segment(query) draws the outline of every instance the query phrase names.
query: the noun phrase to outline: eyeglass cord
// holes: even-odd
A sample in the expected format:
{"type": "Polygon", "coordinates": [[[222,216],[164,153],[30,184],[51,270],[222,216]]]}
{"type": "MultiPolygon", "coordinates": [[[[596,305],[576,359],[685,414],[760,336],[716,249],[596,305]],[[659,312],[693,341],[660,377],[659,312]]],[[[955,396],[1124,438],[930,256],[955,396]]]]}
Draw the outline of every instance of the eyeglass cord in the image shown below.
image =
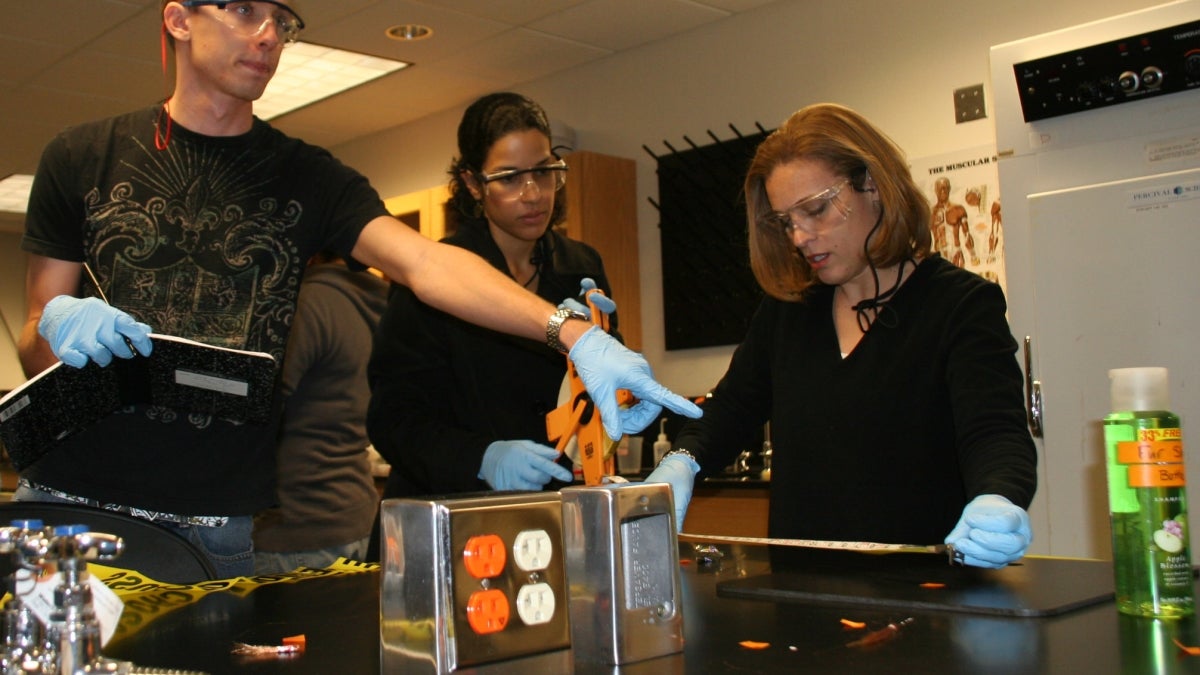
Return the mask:
{"type": "Polygon", "coordinates": [[[860,328],[865,335],[873,327],[876,321],[888,327],[893,327],[898,324],[898,316],[888,302],[897,291],[903,280],[906,266],[911,263],[915,266],[915,261],[910,257],[901,260],[896,280],[893,286],[885,292],[880,293],[880,283],[878,271],[870,255],[869,249],[870,241],[881,226],[883,214],[882,208],[876,221],[864,242],[864,253],[874,282],[875,290],[874,296],[863,300],[852,306],[860,328]]]}

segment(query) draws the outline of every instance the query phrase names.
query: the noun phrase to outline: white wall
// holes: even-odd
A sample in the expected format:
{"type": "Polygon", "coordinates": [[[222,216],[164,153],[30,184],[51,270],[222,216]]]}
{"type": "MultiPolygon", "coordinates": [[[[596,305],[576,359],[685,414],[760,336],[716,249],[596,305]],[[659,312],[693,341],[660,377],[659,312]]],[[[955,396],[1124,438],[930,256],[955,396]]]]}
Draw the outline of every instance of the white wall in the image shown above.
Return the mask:
{"type": "MultiPolygon", "coordinates": [[[[701,146],[710,142],[709,129],[723,140],[734,136],[728,125],[753,133],[755,122],[772,129],[797,108],[817,101],[835,101],[858,109],[891,135],[914,158],[994,143],[988,57],[989,46],[1157,4],[1146,0],[981,1],[855,0],[836,2],[780,1],[686,34],[516,88],[538,100],[552,116],[576,130],[577,148],[633,158],[637,161],[644,350],[659,379],[682,394],[705,393],[723,374],[733,347],[664,351],[658,214],[646,198],[658,196],[654,161],[642,146],[662,155],[667,151],[663,141],[685,150],[684,134],[701,146]],[[956,88],[984,82],[990,118],[955,125],[952,93],[956,88]]],[[[385,197],[444,183],[461,109],[456,109],[332,149],[340,158],[364,172],[385,197]]]]}

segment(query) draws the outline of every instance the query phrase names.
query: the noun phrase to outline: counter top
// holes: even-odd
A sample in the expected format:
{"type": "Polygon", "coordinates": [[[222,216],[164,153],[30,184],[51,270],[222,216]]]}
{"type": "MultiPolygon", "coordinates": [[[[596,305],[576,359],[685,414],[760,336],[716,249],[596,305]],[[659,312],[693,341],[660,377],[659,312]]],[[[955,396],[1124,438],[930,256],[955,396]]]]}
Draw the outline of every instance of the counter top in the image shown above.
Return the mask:
{"type": "MultiPolygon", "coordinates": [[[[619,667],[624,675],[661,675],[665,673],[830,672],[877,673],[934,672],[979,673],[1067,673],[1200,672],[1200,657],[1183,656],[1171,639],[1200,646],[1196,618],[1167,622],[1121,616],[1103,593],[1108,563],[1051,558],[990,576],[970,569],[936,572],[953,585],[960,577],[973,579],[972,592],[989,594],[988,578],[999,579],[995,591],[1020,589],[1032,573],[1043,588],[1078,580],[1086,605],[1045,616],[1010,616],[961,611],[922,603],[902,604],[878,602],[888,584],[903,584],[910,594],[913,568],[897,557],[893,574],[886,556],[869,564],[879,566],[872,572],[846,575],[867,584],[860,599],[841,603],[835,598],[737,596],[738,585],[756,585],[749,580],[813,571],[811,567],[773,564],[767,546],[719,546],[720,559],[705,565],[689,543],[681,546],[682,607],[684,612],[685,652],[619,667]],[[847,646],[875,630],[886,638],[869,647],[847,646]],[[863,629],[847,629],[841,619],[864,623],[863,629]],[[742,640],[767,644],[761,649],[746,649],[742,640]]],[[[379,673],[379,573],[373,571],[261,585],[251,592],[218,592],[162,614],[104,649],[105,655],[142,665],[203,670],[210,673],[379,673]],[[306,634],[308,652],[290,660],[245,661],[228,654],[233,641],[277,645],[284,635],[306,634]]],[[[522,660],[477,668],[477,673],[522,672],[522,660]]],[[[612,673],[618,670],[576,663],[574,673],[612,673]]]]}

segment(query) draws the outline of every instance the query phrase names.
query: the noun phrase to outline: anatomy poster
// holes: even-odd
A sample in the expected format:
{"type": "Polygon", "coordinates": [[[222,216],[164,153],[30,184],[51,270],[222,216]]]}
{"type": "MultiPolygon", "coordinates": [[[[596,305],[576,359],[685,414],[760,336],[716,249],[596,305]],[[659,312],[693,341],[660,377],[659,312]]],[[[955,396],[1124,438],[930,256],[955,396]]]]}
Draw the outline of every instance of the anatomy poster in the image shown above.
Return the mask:
{"type": "Polygon", "coordinates": [[[912,161],[913,176],[929,202],[932,216],[933,250],[954,264],[972,271],[1005,287],[1003,229],[998,182],[997,157],[993,146],[984,146],[976,148],[912,161]]]}

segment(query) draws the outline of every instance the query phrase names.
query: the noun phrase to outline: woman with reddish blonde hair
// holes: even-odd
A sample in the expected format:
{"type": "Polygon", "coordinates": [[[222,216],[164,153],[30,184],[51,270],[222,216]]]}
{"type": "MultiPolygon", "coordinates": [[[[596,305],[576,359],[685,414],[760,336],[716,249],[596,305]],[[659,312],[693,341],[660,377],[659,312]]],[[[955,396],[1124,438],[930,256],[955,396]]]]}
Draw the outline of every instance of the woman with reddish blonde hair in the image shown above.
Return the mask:
{"type": "Polygon", "coordinates": [[[797,112],[760,144],[745,181],[752,270],[767,295],[699,419],[688,422],[674,440],[674,448],[646,480],[667,482],[673,487],[678,523],[682,524],[695,474],[727,466],[757,430],[770,420],[773,446],[769,532],[771,537],[952,545],[960,562],[983,567],[1001,567],[1022,557],[1032,538],[1026,510],[1036,488],[1036,452],[1025,423],[1021,376],[1000,287],[931,253],[930,212],[899,147],[861,115],[840,105],[818,103],[797,112]]]}

